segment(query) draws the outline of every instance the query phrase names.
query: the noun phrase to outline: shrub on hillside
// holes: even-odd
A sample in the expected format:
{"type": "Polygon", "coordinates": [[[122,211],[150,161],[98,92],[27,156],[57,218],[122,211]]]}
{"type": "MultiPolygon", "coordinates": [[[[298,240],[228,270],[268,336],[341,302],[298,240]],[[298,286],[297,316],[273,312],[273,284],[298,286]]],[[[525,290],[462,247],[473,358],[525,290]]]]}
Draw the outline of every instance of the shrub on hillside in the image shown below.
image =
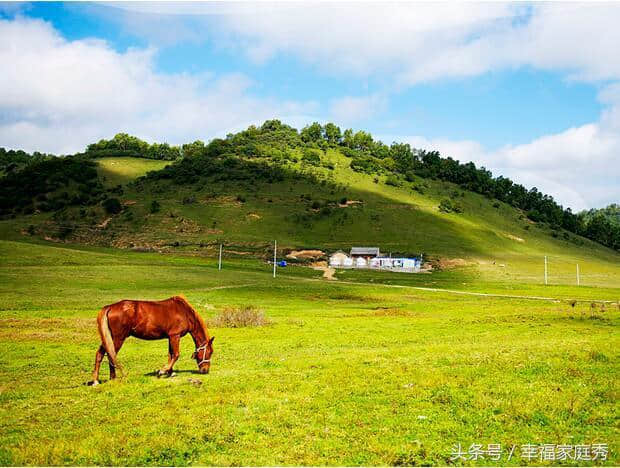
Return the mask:
{"type": "Polygon", "coordinates": [[[462,213],[463,209],[462,205],[458,202],[445,198],[440,201],[439,208],[440,212],[449,213],[453,212],[456,213],[462,213]]]}
{"type": "Polygon", "coordinates": [[[333,209],[329,206],[323,206],[319,211],[320,216],[329,216],[333,213],[333,209]]]}
{"type": "Polygon", "coordinates": [[[365,158],[357,158],[352,161],[350,165],[351,169],[356,170],[354,171],[370,174],[377,174],[382,172],[383,168],[379,160],[373,157],[367,157],[365,158]]]}
{"type": "Polygon", "coordinates": [[[161,207],[160,203],[156,200],[153,200],[150,205],[150,213],[154,214],[160,211],[161,207]]]}
{"type": "Polygon", "coordinates": [[[209,326],[219,328],[231,328],[254,327],[270,325],[272,323],[264,314],[264,312],[254,305],[244,305],[246,306],[234,307],[226,307],[213,318],[209,322],[209,326]]]}
{"type": "Polygon", "coordinates": [[[356,158],[360,158],[364,156],[364,153],[345,146],[344,146],[340,148],[340,152],[347,157],[354,159],[356,158]]]}
{"type": "Polygon", "coordinates": [[[119,213],[122,209],[122,206],[120,202],[117,198],[108,198],[103,201],[103,206],[104,208],[108,214],[115,214],[119,213]]]}
{"type": "Polygon", "coordinates": [[[304,148],[303,150],[302,161],[314,166],[319,166],[321,162],[321,151],[315,149],[309,148],[304,148]]]}

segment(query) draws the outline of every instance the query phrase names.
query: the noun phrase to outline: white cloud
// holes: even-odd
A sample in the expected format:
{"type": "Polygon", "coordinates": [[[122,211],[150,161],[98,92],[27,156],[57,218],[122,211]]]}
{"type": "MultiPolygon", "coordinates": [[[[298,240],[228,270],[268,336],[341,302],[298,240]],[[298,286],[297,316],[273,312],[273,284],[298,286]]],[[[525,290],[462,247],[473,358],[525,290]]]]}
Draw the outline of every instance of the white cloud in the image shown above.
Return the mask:
{"type": "Polygon", "coordinates": [[[373,94],[368,96],[347,96],[331,100],[329,106],[329,111],[330,119],[343,125],[349,125],[353,123],[365,120],[384,111],[387,107],[388,101],[385,96],[378,94],[373,94]]]}
{"type": "Polygon", "coordinates": [[[575,210],[605,205],[620,200],[620,117],[620,89],[616,84],[604,89],[600,96],[602,101],[609,106],[599,121],[538,138],[526,144],[507,146],[492,151],[475,141],[453,141],[442,139],[429,140],[419,136],[390,138],[409,142],[414,147],[428,149],[437,149],[445,156],[450,156],[463,162],[472,161],[493,171],[495,176],[501,175],[509,177],[529,188],[534,186],[543,192],[551,195],[560,203],[575,210]]]}
{"type": "Polygon", "coordinates": [[[422,65],[419,58],[434,56],[447,45],[463,41],[478,29],[496,21],[508,21],[513,14],[513,8],[504,4],[388,3],[322,3],[271,4],[257,3],[252,5],[238,4],[236,14],[227,15],[218,22],[223,33],[229,33],[238,39],[232,43],[242,48],[250,58],[260,62],[267,60],[279,53],[295,54],[307,62],[317,64],[324,70],[334,72],[351,72],[364,75],[381,71],[401,69],[405,67],[422,65]]]}
{"type": "Polygon", "coordinates": [[[154,69],[153,60],[156,51],[152,49],[135,49],[119,54],[104,42],[97,40],[66,41],[49,24],[38,20],[18,18],[14,20],[0,20],[0,62],[12,65],[5,67],[0,75],[0,141],[3,146],[23,149],[65,153],[81,150],[86,144],[123,130],[152,141],[165,139],[171,143],[180,143],[199,138],[206,140],[247,124],[260,122],[275,115],[294,122],[311,120],[307,115],[316,112],[317,104],[313,102],[281,102],[274,99],[253,97],[250,92],[253,82],[243,75],[231,74],[217,77],[207,74],[196,75],[182,74],[169,75],[159,73],[154,69]]]}
{"type": "MultiPolygon", "coordinates": [[[[228,3],[226,10],[212,24],[218,29],[217,40],[244,53],[256,62],[263,62],[281,54],[295,55],[329,73],[339,74],[345,72],[363,75],[395,72],[398,83],[403,86],[438,79],[471,76],[502,68],[526,66],[568,71],[574,79],[589,80],[620,79],[620,62],[617,58],[617,45],[620,41],[620,29],[617,25],[620,14],[620,5],[609,3],[539,3],[530,5],[518,3],[446,3],[442,2],[380,3],[257,3],[228,3]]],[[[178,11],[212,20],[215,7],[180,7],[178,11]]]]}
{"type": "Polygon", "coordinates": [[[401,83],[410,84],[444,78],[472,76],[493,70],[529,66],[539,69],[566,71],[571,79],[590,81],[620,79],[620,61],[617,57],[617,45],[620,41],[620,31],[615,25],[620,17],[620,5],[607,4],[543,3],[534,6],[530,16],[525,23],[508,24],[500,21],[501,27],[479,32],[473,40],[458,40],[444,45],[440,53],[418,57],[419,61],[417,66],[404,67],[400,77],[401,83]]]}

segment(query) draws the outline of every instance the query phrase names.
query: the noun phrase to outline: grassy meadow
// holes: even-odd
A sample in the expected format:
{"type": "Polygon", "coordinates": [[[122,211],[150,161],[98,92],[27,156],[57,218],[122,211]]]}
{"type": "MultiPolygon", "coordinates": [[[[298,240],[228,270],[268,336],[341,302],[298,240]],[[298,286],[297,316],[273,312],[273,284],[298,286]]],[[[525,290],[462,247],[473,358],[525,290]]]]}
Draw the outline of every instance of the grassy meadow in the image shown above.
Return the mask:
{"type": "MultiPolygon", "coordinates": [[[[507,449],[514,444],[610,444],[608,465],[619,465],[618,395],[620,311],[617,304],[592,301],[620,299],[620,286],[611,282],[617,272],[607,263],[593,264],[591,273],[609,278],[606,286],[540,285],[539,281],[522,282],[471,265],[426,275],[347,271],[337,275],[338,281],[323,280],[320,272],[300,267],[281,268],[274,280],[269,266],[258,260],[225,258],[223,271],[218,271],[214,258],[126,251],[41,242],[31,243],[0,240],[0,465],[176,465],[199,464],[234,465],[392,465],[451,464],[451,446],[498,443],[507,449]],[[124,379],[88,388],[98,338],[95,321],[99,307],[124,298],[162,299],[181,292],[207,320],[226,307],[253,305],[261,309],[273,324],[254,328],[212,328],[215,351],[210,375],[196,375],[191,337],[184,337],[175,377],[159,379],[152,374],[166,361],[167,342],[129,339],[118,356],[128,372],[124,379]],[[555,300],[475,296],[423,288],[562,298],[555,300]],[[572,308],[567,299],[581,299],[572,308]]],[[[504,455],[500,462],[484,459],[464,464],[549,464],[504,455]]],[[[101,377],[108,379],[105,361],[101,377]]]]}
{"type": "Polygon", "coordinates": [[[105,185],[111,187],[119,185],[123,185],[148,172],[159,170],[171,163],[171,161],[155,160],[142,158],[128,157],[115,157],[111,158],[101,158],[97,160],[99,176],[103,179],[105,185]]]}
{"type": "MultiPolygon", "coordinates": [[[[619,465],[618,401],[620,297],[620,254],[588,240],[533,222],[513,207],[429,178],[389,185],[385,177],[356,173],[341,152],[331,149],[324,154],[321,168],[287,161],[292,176],[280,182],[203,180],[183,185],[167,180],[129,182],[169,162],[134,158],[99,159],[99,178],[123,204],[121,213],[107,214],[101,205],[69,207],[52,213],[39,212],[0,220],[0,465],[429,465],[463,464],[452,460],[454,444],[501,444],[505,451],[500,460],[481,459],[464,464],[493,465],[554,464],[540,459],[507,458],[510,447],[528,444],[609,444],[608,465],[619,465]],[[184,337],[175,377],[158,379],[154,374],[167,360],[167,342],[128,339],[119,356],[128,374],[122,379],[89,388],[98,337],[95,318],[101,306],[123,299],[162,299],[182,293],[207,320],[226,309],[250,306],[262,310],[270,325],[244,328],[212,327],[215,351],[209,376],[197,374],[191,337],[184,337]],[[300,266],[281,267],[275,280],[266,261],[277,238],[280,258],[290,249],[316,248],[329,252],[357,245],[378,245],[384,253],[423,254],[438,267],[430,274],[340,270],[330,282],[319,271],[300,266]],[[463,213],[441,213],[437,205],[447,197],[459,200],[463,213]],[[224,269],[218,272],[215,256],[218,244],[224,244],[224,269]],[[543,286],[543,256],[549,259],[549,286],[543,286]],[[576,264],[581,270],[581,286],[576,287],[576,264]]],[[[600,464],[570,460],[565,464],[600,464]]],[[[105,360],[101,378],[108,379],[105,360]]]]}

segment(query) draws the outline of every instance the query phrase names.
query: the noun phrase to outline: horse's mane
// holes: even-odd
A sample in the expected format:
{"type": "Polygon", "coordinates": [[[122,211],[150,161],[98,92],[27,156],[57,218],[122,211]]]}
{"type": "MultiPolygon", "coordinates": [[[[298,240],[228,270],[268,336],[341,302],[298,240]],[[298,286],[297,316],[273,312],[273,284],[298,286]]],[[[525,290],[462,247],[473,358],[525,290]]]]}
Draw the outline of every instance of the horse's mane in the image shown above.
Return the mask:
{"type": "Polygon", "coordinates": [[[178,295],[171,298],[174,300],[181,303],[187,307],[192,313],[194,317],[203,331],[207,340],[209,336],[206,325],[203,319],[200,315],[187,300],[183,295],[178,295]]]}

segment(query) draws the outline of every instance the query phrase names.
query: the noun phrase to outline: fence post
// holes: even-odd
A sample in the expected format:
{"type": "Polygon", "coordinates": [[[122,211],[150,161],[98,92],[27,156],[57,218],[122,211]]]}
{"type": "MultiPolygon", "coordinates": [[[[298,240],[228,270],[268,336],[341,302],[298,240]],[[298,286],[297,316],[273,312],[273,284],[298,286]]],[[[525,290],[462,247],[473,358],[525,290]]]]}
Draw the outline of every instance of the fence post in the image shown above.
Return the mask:
{"type": "Polygon", "coordinates": [[[576,270],[577,286],[580,286],[580,275],[579,264],[576,264],[576,270]]]}
{"type": "Polygon", "coordinates": [[[545,256],[544,259],[544,282],[546,286],[548,283],[548,279],[547,262],[547,256],[545,256]]]}
{"type": "Polygon", "coordinates": [[[274,240],[274,251],[273,270],[273,276],[275,279],[276,275],[276,271],[277,253],[277,240],[274,240]]]}
{"type": "Polygon", "coordinates": [[[219,254],[218,269],[219,270],[223,269],[222,268],[222,244],[220,244],[219,254]]]}

